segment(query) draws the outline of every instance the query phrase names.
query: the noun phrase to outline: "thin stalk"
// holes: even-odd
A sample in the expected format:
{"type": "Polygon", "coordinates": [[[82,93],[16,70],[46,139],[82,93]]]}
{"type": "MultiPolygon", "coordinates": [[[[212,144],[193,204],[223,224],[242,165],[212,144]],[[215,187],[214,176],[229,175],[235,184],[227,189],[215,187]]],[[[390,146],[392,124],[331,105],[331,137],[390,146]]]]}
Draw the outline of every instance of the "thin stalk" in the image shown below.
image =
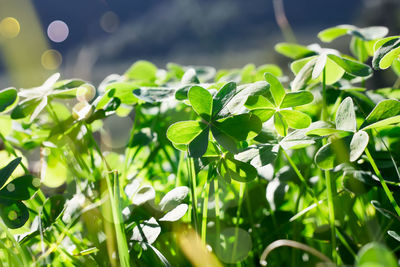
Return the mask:
{"type": "Polygon", "coordinates": [[[273,0],[273,5],[275,17],[277,23],[280,28],[282,33],[284,37],[287,42],[296,43],[297,41],[292,29],[289,23],[285,14],[283,2],[283,0],[273,0]]]}
{"type": "Polygon", "coordinates": [[[201,231],[201,235],[202,241],[205,245],[206,243],[206,238],[207,224],[208,202],[210,185],[209,183],[212,173],[212,167],[210,166],[208,171],[208,175],[207,179],[205,183],[205,187],[203,205],[202,222],[201,227],[202,225],[201,231]]]}
{"type": "Polygon", "coordinates": [[[196,175],[195,171],[193,158],[189,157],[188,158],[187,162],[188,168],[188,170],[190,178],[190,185],[192,201],[192,222],[196,231],[197,233],[198,231],[198,222],[197,205],[196,182],[196,175]]]}
{"type": "Polygon", "coordinates": [[[322,79],[322,91],[323,101],[322,106],[323,104],[321,115],[321,119],[324,121],[328,120],[327,119],[328,113],[327,101],[326,84],[326,69],[324,66],[322,74],[323,81],[322,79]]]}
{"type": "Polygon", "coordinates": [[[215,220],[216,228],[216,239],[217,237],[216,248],[217,254],[219,253],[220,245],[220,208],[219,203],[220,205],[219,192],[219,183],[218,178],[215,178],[214,181],[214,191],[215,197],[214,195],[215,206],[216,222],[215,220]]]}
{"type": "Polygon", "coordinates": [[[336,235],[335,218],[334,207],[333,198],[333,194],[336,193],[336,189],[334,193],[334,191],[331,176],[329,171],[324,171],[325,175],[326,189],[327,193],[328,205],[329,221],[331,232],[331,238],[332,254],[332,258],[335,263],[337,262],[336,241],[336,235]]]}
{"type": "Polygon", "coordinates": [[[121,207],[119,199],[120,194],[119,187],[118,173],[115,171],[107,175],[106,179],[107,183],[108,191],[110,199],[111,208],[116,236],[117,241],[118,253],[120,262],[120,266],[126,267],[130,267],[129,251],[123,223],[122,218],[122,214],[121,207]],[[113,178],[113,181],[110,179],[113,178]]]}
{"type": "Polygon", "coordinates": [[[375,173],[378,177],[381,184],[384,190],[386,195],[393,206],[398,216],[400,216],[400,208],[394,198],[386,183],[377,166],[368,149],[367,147],[365,150],[365,152],[370,163],[375,173]]]}
{"type": "Polygon", "coordinates": [[[107,186],[110,202],[113,221],[117,244],[119,258],[120,262],[120,266],[126,267],[130,267],[130,259],[128,246],[125,231],[122,217],[122,213],[120,199],[120,188],[118,175],[117,171],[111,171],[111,168],[104,157],[99,146],[93,136],[92,132],[89,127],[85,124],[88,133],[93,142],[95,148],[104,162],[106,167],[110,173],[106,176],[106,180],[107,186]]]}
{"type": "Polygon", "coordinates": [[[238,207],[236,215],[236,219],[235,236],[235,241],[233,249],[232,258],[236,255],[238,240],[239,228],[241,213],[242,206],[244,195],[246,184],[247,183],[240,183],[239,196],[239,200],[238,207]]]}

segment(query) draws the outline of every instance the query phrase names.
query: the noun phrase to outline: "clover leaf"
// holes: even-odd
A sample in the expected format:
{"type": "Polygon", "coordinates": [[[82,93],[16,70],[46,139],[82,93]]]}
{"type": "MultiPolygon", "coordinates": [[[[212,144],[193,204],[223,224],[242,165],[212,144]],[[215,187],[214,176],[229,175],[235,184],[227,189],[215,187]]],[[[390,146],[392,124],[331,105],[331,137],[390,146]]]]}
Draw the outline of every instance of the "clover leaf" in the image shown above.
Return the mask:
{"type": "Polygon", "coordinates": [[[287,135],[289,127],[296,129],[307,128],[311,123],[311,118],[307,115],[299,111],[290,109],[291,108],[307,104],[313,101],[314,97],[311,93],[307,91],[291,92],[287,93],[278,79],[270,73],[266,73],[265,78],[270,85],[270,95],[266,94],[262,95],[249,96],[245,104],[245,107],[252,111],[250,112],[256,115],[264,122],[273,117],[276,130],[282,136],[287,135]]]}
{"type": "Polygon", "coordinates": [[[14,171],[21,161],[21,158],[16,158],[0,170],[0,216],[6,225],[10,228],[15,229],[23,226],[29,218],[29,214],[28,209],[22,201],[30,199],[37,190],[40,184],[39,179],[29,175],[19,177],[7,183],[7,182],[14,171]]]}
{"type": "Polygon", "coordinates": [[[376,40],[382,38],[387,35],[388,31],[386,27],[379,26],[375,26],[363,28],[359,28],[355,26],[351,25],[340,25],[333,27],[329,28],[322,31],[318,34],[319,39],[324,42],[331,42],[337,38],[344,35],[348,35],[352,36],[350,44],[350,50],[361,62],[365,62],[370,56],[373,56],[374,52],[373,48],[376,40]]]}
{"type": "Polygon", "coordinates": [[[400,36],[392,36],[380,40],[375,43],[374,50],[374,56],[372,61],[372,65],[374,69],[386,69],[390,67],[396,59],[398,59],[400,55],[400,36]]]}
{"type": "Polygon", "coordinates": [[[339,137],[320,148],[315,157],[316,164],[323,169],[331,169],[341,163],[348,162],[354,162],[362,155],[369,142],[369,137],[365,130],[386,126],[397,123],[400,123],[400,101],[389,99],[379,102],[366,118],[358,131],[357,129],[356,118],[353,101],[350,97],[348,97],[342,101],[337,111],[335,120],[336,128],[324,128],[314,129],[307,132],[307,135],[314,136],[328,136],[335,135],[339,137]]]}
{"type": "Polygon", "coordinates": [[[26,117],[30,115],[30,123],[34,120],[47,105],[49,98],[71,98],[76,97],[77,88],[85,82],[78,80],[69,80],[57,82],[60,77],[60,73],[55,73],[44,82],[41,86],[33,88],[27,89],[21,89],[17,96],[24,98],[13,110],[11,114],[11,119],[21,119],[26,117]]]}
{"type": "Polygon", "coordinates": [[[173,144],[187,148],[191,157],[199,158],[206,152],[208,145],[210,131],[217,142],[226,149],[234,153],[237,152],[236,142],[254,138],[261,130],[261,123],[260,119],[252,114],[247,113],[236,115],[231,115],[231,108],[241,106],[236,103],[232,105],[232,100],[237,92],[236,89],[236,84],[231,82],[223,86],[214,97],[209,91],[200,86],[192,86],[188,92],[188,98],[193,109],[201,119],[201,121],[183,121],[172,124],[167,131],[167,137],[173,144]]]}

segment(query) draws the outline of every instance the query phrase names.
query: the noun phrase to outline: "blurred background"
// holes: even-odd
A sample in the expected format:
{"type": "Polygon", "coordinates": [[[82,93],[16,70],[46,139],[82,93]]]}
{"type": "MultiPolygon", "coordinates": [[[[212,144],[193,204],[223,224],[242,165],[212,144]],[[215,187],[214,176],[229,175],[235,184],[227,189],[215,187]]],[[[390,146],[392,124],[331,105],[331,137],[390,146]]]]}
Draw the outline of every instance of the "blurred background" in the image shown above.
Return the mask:
{"type": "MultiPolygon", "coordinates": [[[[144,1],[132,0],[93,0],[89,1],[75,0],[0,0],[0,89],[11,86],[27,88],[41,84],[51,73],[59,71],[63,78],[82,78],[97,84],[110,73],[122,73],[136,60],[143,59],[152,61],[159,67],[165,67],[166,63],[173,62],[185,65],[209,65],[219,68],[239,68],[250,62],[259,65],[269,63],[287,64],[287,60],[275,53],[273,48],[276,43],[283,41],[295,41],[306,45],[319,41],[316,37],[318,32],[328,27],[340,24],[353,24],[360,27],[376,25],[387,26],[390,30],[389,35],[400,34],[400,0],[338,0],[332,1],[310,0],[283,0],[285,14],[295,35],[282,34],[277,22],[284,23],[285,19],[277,21],[274,10],[281,11],[282,7],[277,0],[148,0],[144,1]]],[[[344,37],[329,45],[346,53],[348,49],[348,39],[344,37]]]]}

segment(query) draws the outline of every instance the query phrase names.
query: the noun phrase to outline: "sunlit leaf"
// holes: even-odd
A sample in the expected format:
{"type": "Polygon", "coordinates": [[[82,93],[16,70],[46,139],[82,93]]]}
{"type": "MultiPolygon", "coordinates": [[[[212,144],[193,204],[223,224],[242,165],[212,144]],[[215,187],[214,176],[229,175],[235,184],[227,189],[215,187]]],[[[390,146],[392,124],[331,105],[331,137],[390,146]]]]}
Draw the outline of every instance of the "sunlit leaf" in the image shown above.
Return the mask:
{"type": "Polygon", "coordinates": [[[196,138],[207,126],[207,125],[201,122],[195,121],[183,121],[172,124],[168,129],[167,132],[167,136],[170,141],[176,144],[188,144],[196,138]]]}
{"type": "Polygon", "coordinates": [[[213,105],[213,98],[209,91],[199,86],[192,86],[189,91],[188,94],[188,98],[191,104],[194,111],[201,117],[207,121],[211,120],[213,105]]]}
{"type": "Polygon", "coordinates": [[[354,105],[351,97],[347,97],[347,98],[343,100],[338,109],[336,115],[335,121],[336,125],[336,129],[340,130],[347,131],[355,132],[357,128],[356,115],[355,116],[354,105]]]}

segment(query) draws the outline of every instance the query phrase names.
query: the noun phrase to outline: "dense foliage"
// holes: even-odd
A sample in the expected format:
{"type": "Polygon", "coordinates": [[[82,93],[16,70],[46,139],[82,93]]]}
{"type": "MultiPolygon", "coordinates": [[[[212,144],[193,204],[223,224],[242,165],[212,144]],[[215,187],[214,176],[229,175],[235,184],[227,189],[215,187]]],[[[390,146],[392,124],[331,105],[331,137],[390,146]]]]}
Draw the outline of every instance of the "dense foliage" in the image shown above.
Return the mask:
{"type": "Polygon", "coordinates": [[[400,36],[385,37],[389,31],[383,27],[358,28],[350,25],[341,25],[320,32],[318,36],[325,43],[345,35],[351,35],[350,48],[351,56],[313,44],[308,46],[286,43],[276,44],[276,51],[290,58],[294,80],[273,63],[257,67],[250,63],[241,69],[215,71],[213,67],[186,67],[169,63],[166,69],[160,69],[146,61],[137,61],[123,75],[111,74],[96,88],[88,82],[80,80],[60,80],[60,74],[54,74],[41,86],[29,89],[8,88],[0,91],[0,217],[0,266],[29,266],[33,264],[57,266],[217,266],[227,265],[248,266],[313,266],[318,263],[361,266],[397,266],[400,255],[400,175],[398,165],[400,161],[400,36]],[[367,81],[377,72],[390,67],[398,77],[392,88],[366,88],[367,81]]]}

